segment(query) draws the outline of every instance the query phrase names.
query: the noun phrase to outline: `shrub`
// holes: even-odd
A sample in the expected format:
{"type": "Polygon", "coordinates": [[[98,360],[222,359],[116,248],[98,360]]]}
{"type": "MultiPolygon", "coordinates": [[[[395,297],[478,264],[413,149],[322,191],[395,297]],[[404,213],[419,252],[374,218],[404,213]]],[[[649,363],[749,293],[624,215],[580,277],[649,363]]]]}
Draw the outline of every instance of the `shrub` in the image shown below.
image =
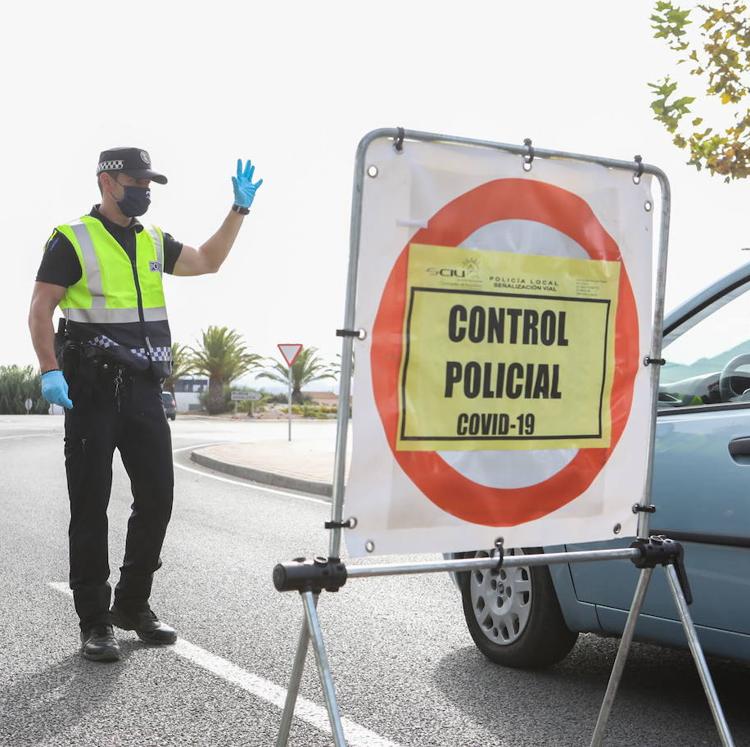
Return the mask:
{"type": "Polygon", "coordinates": [[[260,400],[244,400],[233,402],[235,406],[236,412],[241,413],[249,414],[250,412],[257,413],[265,412],[267,404],[270,402],[270,395],[264,392],[257,392],[257,390],[244,388],[234,388],[233,391],[251,392],[255,392],[261,395],[260,400]]]}
{"type": "Polygon", "coordinates": [[[0,366],[0,414],[26,414],[25,401],[28,397],[33,401],[32,414],[47,414],[49,410],[49,403],[41,396],[41,377],[31,366],[21,367],[14,365],[10,366],[0,366]]]}

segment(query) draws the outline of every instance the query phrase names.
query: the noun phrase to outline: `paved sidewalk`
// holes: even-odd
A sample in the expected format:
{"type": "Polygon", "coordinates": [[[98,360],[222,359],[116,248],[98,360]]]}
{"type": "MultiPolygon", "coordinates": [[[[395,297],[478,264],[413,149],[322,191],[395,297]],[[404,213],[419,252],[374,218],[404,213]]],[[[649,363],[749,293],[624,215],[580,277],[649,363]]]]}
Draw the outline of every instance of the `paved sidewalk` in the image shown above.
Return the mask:
{"type": "MultiPolygon", "coordinates": [[[[331,439],[300,438],[291,441],[278,439],[261,440],[245,443],[229,443],[195,449],[189,454],[192,461],[202,466],[256,482],[330,497],[332,493],[335,441],[335,437],[331,439]]],[[[347,457],[347,474],[350,460],[350,448],[347,457]]]]}

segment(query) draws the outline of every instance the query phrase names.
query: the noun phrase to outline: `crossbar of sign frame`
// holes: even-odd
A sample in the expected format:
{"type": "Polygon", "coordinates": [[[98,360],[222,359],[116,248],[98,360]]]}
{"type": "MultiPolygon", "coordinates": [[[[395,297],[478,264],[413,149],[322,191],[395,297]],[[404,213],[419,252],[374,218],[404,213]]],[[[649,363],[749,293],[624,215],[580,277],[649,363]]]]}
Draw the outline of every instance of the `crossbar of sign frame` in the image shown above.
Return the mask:
{"type": "Polygon", "coordinates": [[[358,520],[344,535],[351,555],[455,551],[492,545],[499,536],[511,547],[600,541],[636,534],[637,518],[630,507],[642,499],[647,484],[653,403],[650,368],[641,364],[650,353],[653,335],[653,203],[651,175],[570,158],[535,159],[530,171],[518,155],[503,150],[446,142],[408,142],[399,152],[387,136],[369,141],[364,158],[354,329],[366,330],[365,340],[356,340],[357,366],[354,377],[352,461],[346,491],[346,513],[358,520]]]}

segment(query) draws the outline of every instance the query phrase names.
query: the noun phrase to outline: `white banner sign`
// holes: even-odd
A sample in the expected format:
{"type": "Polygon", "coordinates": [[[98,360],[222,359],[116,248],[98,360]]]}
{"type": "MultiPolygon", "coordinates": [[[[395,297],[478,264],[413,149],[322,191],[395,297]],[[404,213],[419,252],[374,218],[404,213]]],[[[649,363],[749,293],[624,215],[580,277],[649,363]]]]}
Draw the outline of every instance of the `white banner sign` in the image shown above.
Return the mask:
{"type": "Polygon", "coordinates": [[[518,155],[459,144],[406,142],[400,154],[386,138],[375,140],[366,153],[355,326],[368,332],[365,342],[357,342],[353,405],[353,452],[344,513],[357,518],[357,527],[344,533],[351,555],[456,551],[491,547],[499,536],[508,548],[605,540],[635,534],[637,521],[630,507],[643,498],[652,407],[648,368],[641,364],[650,349],[652,317],[652,179],[645,174],[637,185],[629,172],[573,160],[536,158],[527,173],[518,155]]]}

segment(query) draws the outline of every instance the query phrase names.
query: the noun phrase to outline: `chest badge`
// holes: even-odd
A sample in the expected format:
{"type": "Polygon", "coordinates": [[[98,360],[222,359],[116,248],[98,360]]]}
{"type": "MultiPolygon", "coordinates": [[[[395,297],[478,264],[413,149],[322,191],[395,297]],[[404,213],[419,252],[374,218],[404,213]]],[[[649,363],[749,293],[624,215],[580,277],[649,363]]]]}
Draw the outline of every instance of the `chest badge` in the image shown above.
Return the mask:
{"type": "Polygon", "coordinates": [[[162,266],[161,262],[157,261],[150,261],[149,264],[149,268],[151,272],[162,272],[162,266]]]}

